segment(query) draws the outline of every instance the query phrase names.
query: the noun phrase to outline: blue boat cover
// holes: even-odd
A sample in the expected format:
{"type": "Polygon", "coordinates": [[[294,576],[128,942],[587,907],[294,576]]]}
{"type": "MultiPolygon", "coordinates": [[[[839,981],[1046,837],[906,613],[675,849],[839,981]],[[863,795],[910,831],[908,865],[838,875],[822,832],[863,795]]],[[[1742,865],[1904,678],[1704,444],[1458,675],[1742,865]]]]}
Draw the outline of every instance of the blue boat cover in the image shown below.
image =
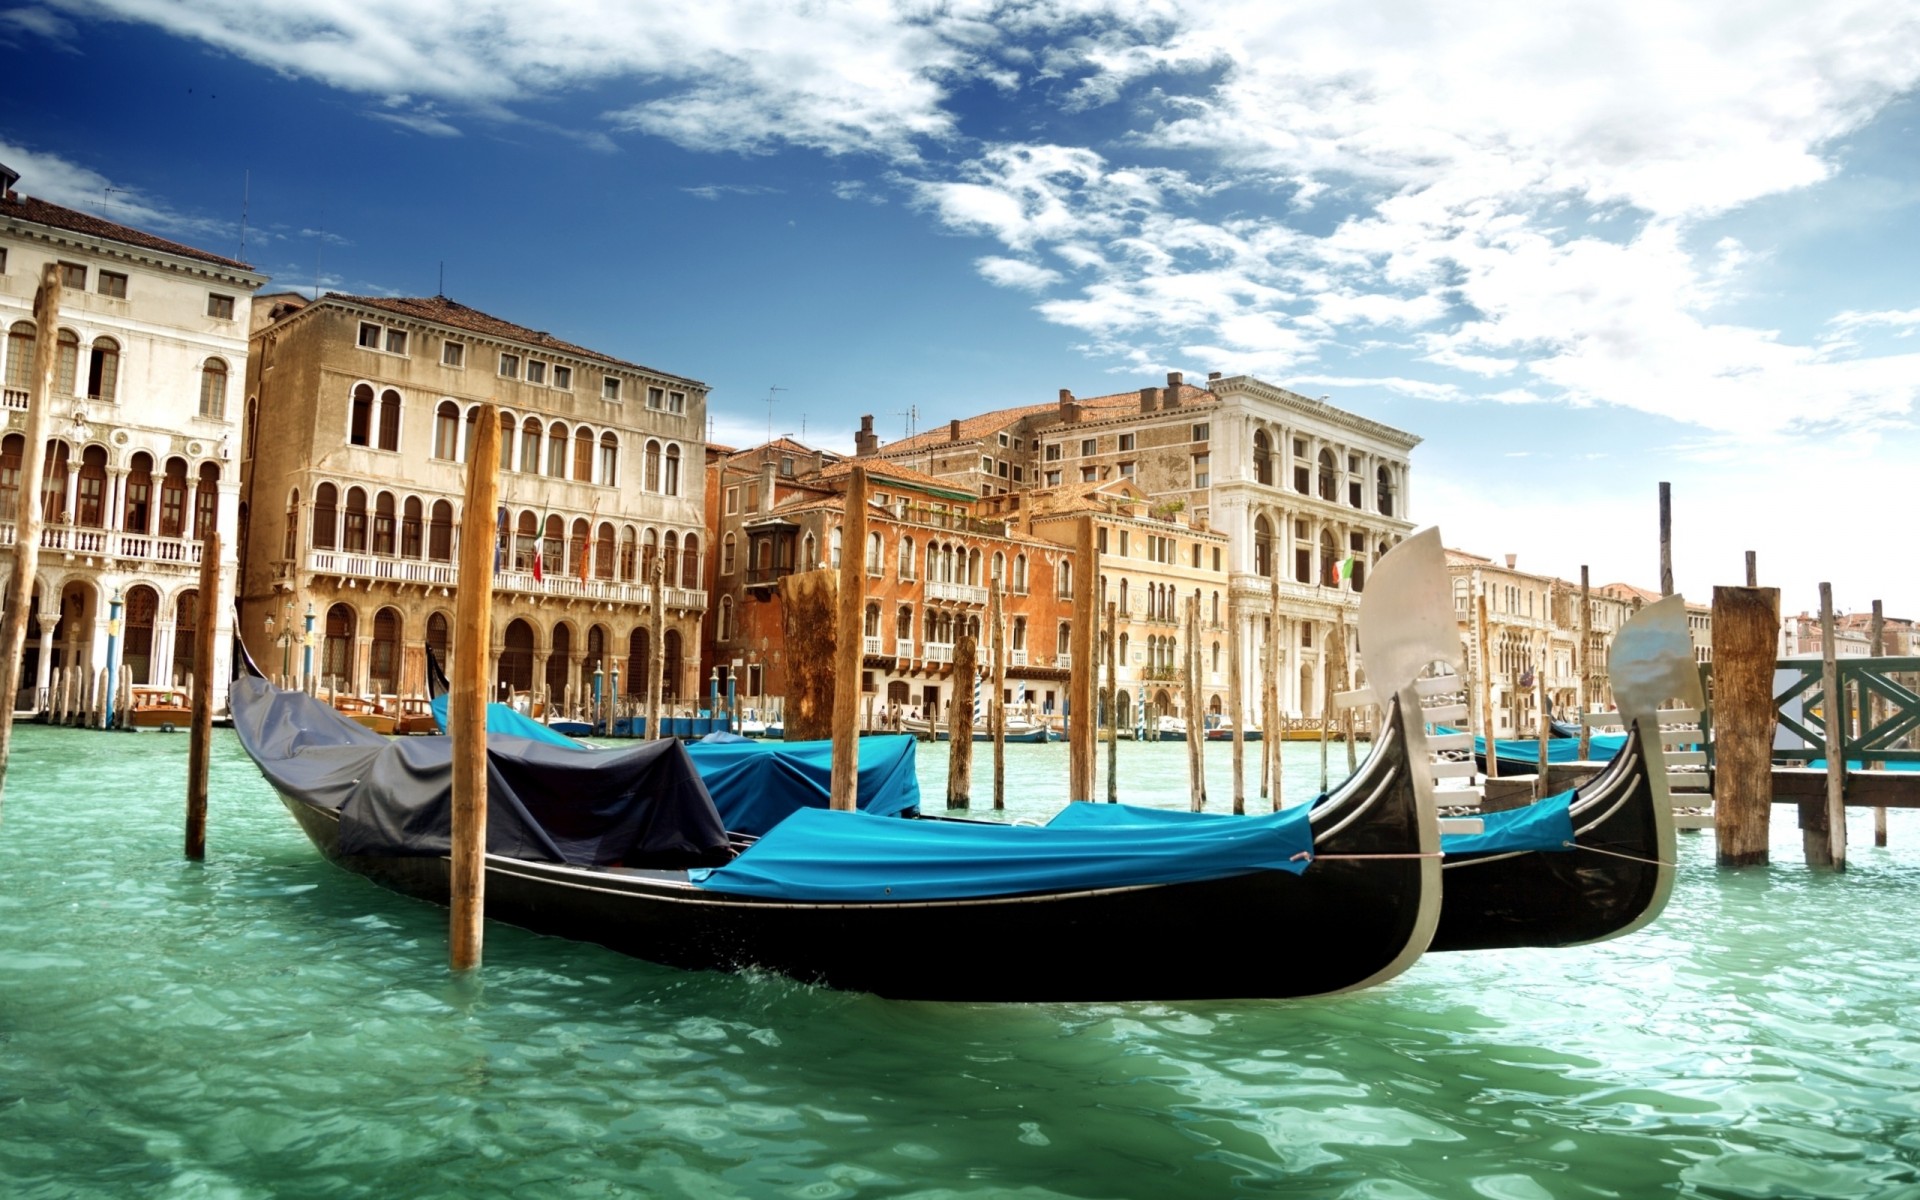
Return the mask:
{"type": "Polygon", "coordinates": [[[1309,809],[1302,806],[1272,814],[1219,821],[1083,828],[876,818],[868,814],[809,809],[796,812],[726,866],[693,874],[694,883],[713,891],[790,900],[864,902],[960,899],[1206,880],[1265,870],[1304,872],[1313,845],[1309,809]]]}
{"type": "MultiPolygon", "coordinates": [[[[577,749],[589,748],[504,704],[495,702],[487,705],[487,733],[526,738],[534,741],[577,749]]],[[[432,698],[430,705],[433,715],[442,733],[446,732],[449,695],[443,694],[432,698]]]]}
{"type": "MultiPolygon", "coordinates": [[[[789,815],[803,808],[826,809],[830,799],[832,743],[827,740],[796,742],[719,741],[703,739],[686,747],[728,830],[755,836],[765,835],[789,815]]],[[[858,738],[859,768],[857,794],[859,809],[876,816],[896,816],[917,811],[921,797],[916,768],[916,740],[910,735],[883,735],[858,738]]]]}
{"type": "MultiPolygon", "coordinates": [[[[1538,763],[1538,741],[1534,739],[1496,739],[1498,757],[1504,762],[1523,763],[1538,763]]],[[[1625,744],[1628,734],[1590,734],[1590,760],[1607,761],[1614,757],[1625,744]]],[[[1578,761],[1578,738],[1548,738],[1548,759],[1551,764],[1578,761]]],[[[1475,754],[1485,757],[1485,738],[1476,736],[1474,740],[1475,754]]],[[[1436,726],[1436,733],[1463,732],[1436,726]]]]}
{"type": "MultiPolygon", "coordinates": [[[[1576,794],[1571,790],[1518,809],[1484,814],[1481,834],[1442,834],[1442,853],[1448,855],[1472,853],[1527,851],[1564,851],[1572,848],[1574,841],[1569,805],[1576,794]]],[[[1198,821],[1248,820],[1228,814],[1152,808],[1129,805],[1081,803],[1068,805],[1049,822],[1049,828],[1109,829],[1122,828],[1160,828],[1198,821]]]]}

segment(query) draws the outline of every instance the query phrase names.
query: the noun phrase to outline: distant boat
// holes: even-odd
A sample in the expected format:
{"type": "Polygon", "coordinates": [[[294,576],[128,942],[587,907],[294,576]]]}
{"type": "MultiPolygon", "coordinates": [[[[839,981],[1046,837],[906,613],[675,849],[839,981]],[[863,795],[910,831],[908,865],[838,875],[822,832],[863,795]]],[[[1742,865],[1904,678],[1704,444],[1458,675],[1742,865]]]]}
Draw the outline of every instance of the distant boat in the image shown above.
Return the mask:
{"type": "Polygon", "coordinates": [[[376,733],[390,736],[396,732],[398,721],[397,714],[385,712],[373,698],[351,695],[336,695],[331,699],[334,709],[353,721],[376,733]]]}
{"type": "Polygon", "coordinates": [[[134,731],[155,731],[170,732],[189,729],[191,722],[191,703],[187,689],[168,686],[147,686],[135,685],[131,690],[130,710],[126,725],[134,731]]]}
{"type": "MultiPolygon", "coordinates": [[[[1231,720],[1222,720],[1220,723],[1209,728],[1205,735],[1207,741],[1231,741],[1233,736],[1233,728],[1231,720]]],[[[1257,726],[1252,726],[1243,731],[1241,741],[1250,742],[1262,740],[1262,730],[1257,726]]]]}
{"type": "Polygon", "coordinates": [[[429,702],[423,697],[409,696],[399,698],[397,702],[398,712],[395,733],[402,736],[439,734],[440,729],[429,702]]]}

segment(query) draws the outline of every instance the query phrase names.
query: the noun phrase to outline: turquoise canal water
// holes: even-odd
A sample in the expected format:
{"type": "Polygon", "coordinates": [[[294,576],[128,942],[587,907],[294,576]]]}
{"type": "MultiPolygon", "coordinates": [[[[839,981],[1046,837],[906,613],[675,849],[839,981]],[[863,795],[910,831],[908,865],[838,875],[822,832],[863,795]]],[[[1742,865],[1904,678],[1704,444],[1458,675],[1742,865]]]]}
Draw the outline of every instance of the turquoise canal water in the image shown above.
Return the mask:
{"type": "MultiPolygon", "coordinates": [[[[84,1197],[1141,1197],[1282,1194],[1397,1200],[1411,1197],[1920,1196],[1920,823],[1895,812],[1891,850],[1871,849],[1870,817],[1855,818],[1852,870],[1839,877],[1804,871],[1790,820],[1776,821],[1773,870],[1720,874],[1707,836],[1682,839],[1682,877],[1669,912],[1650,930],[1597,948],[1427,957],[1396,981],[1354,996],[1299,1002],[997,1006],[891,1002],[764,978],[680,972],[492,924],[479,985],[456,984],[445,971],[445,910],[398,897],[321,862],[226,733],[217,734],[207,863],[180,860],[185,739],[21,727],[0,826],[0,1197],[84,1197]]],[[[1123,796],[1183,805],[1183,747],[1121,745],[1123,796]]],[[[1065,792],[1062,747],[1008,748],[1015,812],[1051,812],[1065,792]]],[[[1247,954],[1307,954],[1308,932],[1239,912],[1217,913],[1244,927],[1247,954]]],[[[1288,790],[1317,784],[1316,749],[1292,747],[1288,790]]],[[[942,795],[944,747],[923,756],[923,785],[942,795]]],[[[1213,753],[1216,804],[1227,798],[1225,754],[1213,753]]]]}

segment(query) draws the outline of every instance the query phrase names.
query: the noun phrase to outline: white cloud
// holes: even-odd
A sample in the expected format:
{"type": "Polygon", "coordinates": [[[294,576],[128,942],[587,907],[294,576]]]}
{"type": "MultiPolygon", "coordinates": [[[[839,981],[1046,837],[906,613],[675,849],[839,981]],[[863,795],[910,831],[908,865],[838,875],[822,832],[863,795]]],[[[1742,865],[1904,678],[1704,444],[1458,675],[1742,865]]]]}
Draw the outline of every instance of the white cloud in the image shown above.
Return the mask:
{"type": "Polygon", "coordinates": [[[1022,260],[993,256],[976,259],[975,265],[982,276],[997,286],[1033,291],[1041,291],[1061,281],[1062,277],[1059,272],[1022,260]]]}
{"type": "Polygon", "coordinates": [[[115,179],[85,165],[5,139],[0,139],[0,160],[21,176],[16,188],[20,193],[95,215],[126,226],[182,238],[208,248],[239,236],[238,222],[183,214],[124,179],[115,179]]]}
{"type": "Polygon", "coordinates": [[[710,184],[701,186],[683,187],[679,190],[705,200],[716,201],[727,195],[751,196],[756,195],[779,194],[783,189],[760,185],[722,184],[710,184]]]}

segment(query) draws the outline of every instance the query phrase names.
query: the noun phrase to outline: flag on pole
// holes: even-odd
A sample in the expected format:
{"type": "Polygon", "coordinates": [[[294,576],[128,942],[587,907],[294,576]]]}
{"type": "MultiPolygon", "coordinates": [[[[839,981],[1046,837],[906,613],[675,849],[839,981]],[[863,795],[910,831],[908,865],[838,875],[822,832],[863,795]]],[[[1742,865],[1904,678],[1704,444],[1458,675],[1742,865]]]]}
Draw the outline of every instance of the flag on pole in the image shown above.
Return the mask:
{"type": "Polygon", "coordinates": [[[538,583],[544,580],[541,544],[537,538],[534,545],[531,561],[531,569],[534,580],[538,583]]]}
{"type": "Polygon", "coordinates": [[[507,535],[508,511],[505,506],[500,506],[497,511],[496,543],[493,569],[496,576],[500,573],[503,567],[504,548],[507,535]]]}
{"type": "Polygon", "coordinates": [[[1348,581],[1352,579],[1356,562],[1356,557],[1350,554],[1339,563],[1339,578],[1343,581],[1348,581]]]}

